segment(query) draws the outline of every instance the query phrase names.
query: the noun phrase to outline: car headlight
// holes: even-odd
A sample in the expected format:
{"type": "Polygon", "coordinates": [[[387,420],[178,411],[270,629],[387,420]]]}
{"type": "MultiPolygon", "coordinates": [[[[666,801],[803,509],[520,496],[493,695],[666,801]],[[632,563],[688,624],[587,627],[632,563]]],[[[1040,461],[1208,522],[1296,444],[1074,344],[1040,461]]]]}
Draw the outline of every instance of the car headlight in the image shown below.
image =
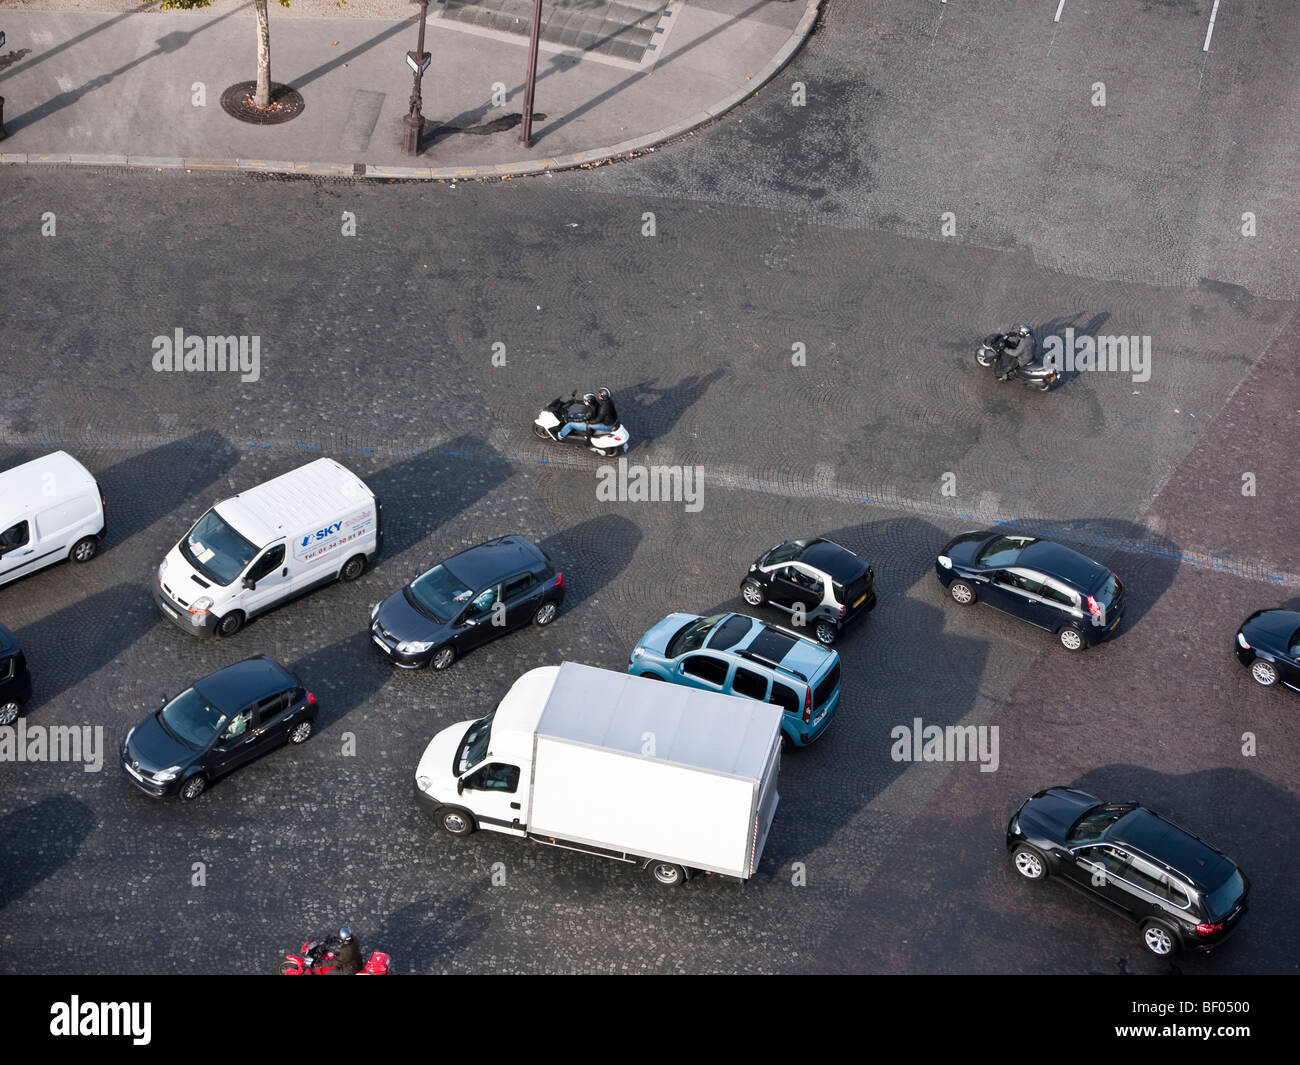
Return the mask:
{"type": "Polygon", "coordinates": [[[421,791],[428,792],[432,786],[432,779],[426,776],[417,776],[417,785],[421,791]]]}
{"type": "Polygon", "coordinates": [[[632,653],[633,660],[638,659],[644,655],[644,649],[640,646],[636,646],[632,653]]]}
{"type": "Polygon", "coordinates": [[[945,569],[952,569],[952,561],[947,555],[940,555],[937,560],[938,564],[945,569]]]}
{"type": "Polygon", "coordinates": [[[179,765],[175,765],[152,775],[155,782],[164,783],[173,780],[180,772],[183,767],[179,765]]]}
{"type": "Polygon", "coordinates": [[[189,608],[190,612],[195,613],[205,613],[209,611],[213,605],[213,599],[207,595],[193,601],[189,608]]]}
{"type": "Polygon", "coordinates": [[[157,571],[159,579],[161,580],[166,571],[168,563],[167,559],[165,557],[159,566],[157,571]]]}
{"type": "Polygon", "coordinates": [[[372,621],[375,619],[379,609],[380,603],[375,603],[372,607],[370,613],[370,617],[372,621]]]}
{"type": "Polygon", "coordinates": [[[414,653],[416,654],[426,652],[433,646],[433,642],[415,641],[403,641],[397,645],[397,652],[407,654],[414,653]]]}
{"type": "Polygon", "coordinates": [[[1243,633],[1239,631],[1236,637],[1237,642],[1242,649],[1250,649],[1250,645],[1246,640],[1243,633]]]}

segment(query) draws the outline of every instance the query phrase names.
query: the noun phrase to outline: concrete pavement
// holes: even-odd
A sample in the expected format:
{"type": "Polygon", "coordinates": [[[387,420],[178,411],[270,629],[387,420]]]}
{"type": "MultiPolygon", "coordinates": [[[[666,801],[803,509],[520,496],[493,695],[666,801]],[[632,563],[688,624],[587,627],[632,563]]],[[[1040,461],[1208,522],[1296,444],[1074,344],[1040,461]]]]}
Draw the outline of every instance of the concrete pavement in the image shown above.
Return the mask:
{"type": "Polygon", "coordinates": [[[822,0],[678,0],[665,6],[650,47],[639,61],[544,42],[539,56],[532,149],[517,142],[528,38],[447,18],[438,4],[430,8],[425,47],[434,59],[423,81],[424,144],[418,158],[401,155],[402,118],[408,110],[412,79],[404,54],[416,45],[416,19],[281,17],[275,4],[271,14],[272,79],[298,90],[305,102],[303,113],[282,125],[252,125],[224,112],[220,96],[230,85],[256,77],[255,20],[251,3],[223,11],[94,13],[63,11],[0,10],[0,27],[9,37],[0,65],[8,138],[0,142],[0,162],[101,164],[455,179],[519,174],[593,164],[648,149],[706,123],[745,99],[777,73],[813,29],[822,0]]]}

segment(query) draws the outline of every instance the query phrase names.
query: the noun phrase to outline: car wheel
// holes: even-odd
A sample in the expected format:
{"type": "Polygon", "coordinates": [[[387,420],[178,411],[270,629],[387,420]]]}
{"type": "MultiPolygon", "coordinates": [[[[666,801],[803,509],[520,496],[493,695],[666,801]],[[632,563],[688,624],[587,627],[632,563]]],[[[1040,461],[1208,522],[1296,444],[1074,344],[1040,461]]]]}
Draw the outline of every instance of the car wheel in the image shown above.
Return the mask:
{"type": "Polygon", "coordinates": [[[85,537],[75,543],[71,549],[69,556],[72,561],[79,563],[89,562],[97,554],[98,542],[95,537],[85,537]]]}
{"type": "Polygon", "coordinates": [[[645,673],[639,675],[648,680],[660,682],[665,682],[665,678],[654,673],[645,673]]]}
{"type": "Polygon", "coordinates": [[[431,658],[430,663],[435,670],[444,670],[450,667],[455,660],[456,656],[454,648],[450,645],[444,645],[436,650],[431,658]]]}
{"type": "Polygon", "coordinates": [[[655,860],[650,862],[646,869],[651,880],[663,887],[677,887],[685,881],[685,871],[681,866],[667,862],[655,860]]]}
{"type": "Polygon", "coordinates": [[[838,634],[838,628],[832,622],[821,620],[814,625],[814,634],[818,642],[825,646],[831,646],[835,641],[838,634]]]}
{"type": "Polygon", "coordinates": [[[353,581],[361,576],[365,569],[366,565],[365,556],[358,555],[351,558],[345,563],[340,572],[339,577],[340,581],[349,582],[353,581]]]}
{"type": "Polygon", "coordinates": [[[238,611],[232,611],[221,618],[217,626],[217,634],[222,637],[230,637],[239,632],[244,623],[244,615],[238,611]]]}
{"type": "Polygon", "coordinates": [[[961,605],[969,605],[976,602],[976,593],[970,584],[963,580],[958,579],[951,582],[949,586],[949,593],[953,601],[961,605]]]}
{"type": "Polygon", "coordinates": [[[11,701],[0,704],[0,726],[12,725],[16,720],[19,714],[20,706],[18,702],[14,701],[11,701]]]}
{"type": "Polygon", "coordinates": [[[1261,659],[1255,659],[1250,668],[1251,676],[1261,686],[1271,686],[1278,681],[1278,673],[1273,664],[1261,659]]]}
{"type": "Polygon", "coordinates": [[[305,742],[307,738],[311,735],[314,726],[312,720],[303,720],[293,727],[289,735],[289,742],[296,745],[305,742]]]}
{"type": "Polygon", "coordinates": [[[466,811],[456,807],[444,807],[437,812],[437,824],[447,834],[456,837],[467,836],[476,830],[476,824],[472,815],[466,811]]]}
{"type": "Polygon", "coordinates": [[[743,600],[751,607],[762,607],[768,599],[766,593],[762,586],[753,580],[745,580],[742,584],[740,589],[743,600]]]}
{"type": "Polygon", "coordinates": [[[1021,844],[1017,846],[1013,852],[1012,858],[1015,869],[1024,878],[1031,881],[1039,881],[1045,879],[1048,874],[1048,868],[1046,860],[1040,852],[1031,846],[1021,844]]]}
{"type": "Polygon", "coordinates": [[[1151,921],[1142,926],[1143,944],[1149,952],[1160,957],[1168,957],[1177,951],[1177,941],[1176,934],[1173,929],[1163,922],[1151,921]]]}
{"type": "Polygon", "coordinates": [[[558,611],[557,604],[552,601],[548,601],[540,606],[533,619],[534,623],[540,626],[544,626],[549,624],[556,618],[558,611]]]}
{"type": "Polygon", "coordinates": [[[784,729],[780,729],[780,748],[783,755],[787,754],[793,749],[794,745],[790,739],[788,734],[784,729]]]}
{"type": "Polygon", "coordinates": [[[198,798],[206,789],[207,781],[204,775],[200,773],[189,778],[181,788],[180,797],[186,801],[192,801],[198,798]]]}
{"type": "Polygon", "coordinates": [[[1085,645],[1085,641],[1082,631],[1072,626],[1067,626],[1059,631],[1059,639],[1062,646],[1068,651],[1080,651],[1085,645]]]}

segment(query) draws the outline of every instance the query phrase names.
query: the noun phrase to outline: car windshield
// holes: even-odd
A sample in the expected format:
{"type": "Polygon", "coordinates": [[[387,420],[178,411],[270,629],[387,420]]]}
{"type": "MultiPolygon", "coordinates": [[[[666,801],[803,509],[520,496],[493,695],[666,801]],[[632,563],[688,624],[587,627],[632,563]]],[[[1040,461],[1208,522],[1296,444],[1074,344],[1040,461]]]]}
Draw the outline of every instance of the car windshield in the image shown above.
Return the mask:
{"type": "Polygon", "coordinates": [[[1225,881],[1210,893],[1207,898],[1207,907],[1212,921],[1217,921],[1227,916],[1238,902],[1245,891],[1245,882],[1239,870],[1234,869],[1225,881]]]}
{"type": "Polygon", "coordinates": [[[1000,536],[987,545],[976,560],[979,565],[987,567],[1002,567],[1014,565],[1020,554],[1026,547],[1035,542],[1035,538],[1027,536],[1000,536]]]}
{"type": "Polygon", "coordinates": [[[443,565],[438,565],[412,582],[405,590],[406,598],[419,610],[437,622],[446,623],[459,614],[473,596],[473,590],[457,578],[443,565]]]}
{"type": "Polygon", "coordinates": [[[675,658],[681,655],[701,648],[708,633],[725,616],[720,614],[693,620],[688,623],[674,635],[667,645],[666,654],[667,658],[675,658]]]}
{"type": "Polygon", "coordinates": [[[457,750],[454,762],[454,772],[458,777],[482,761],[487,755],[490,740],[491,728],[495,713],[495,708],[492,713],[472,723],[467,730],[457,750]]]}
{"type": "Polygon", "coordinates": [[[196,749],[204,749],[221,730],[228,717],[214,706],[194,687],[182,693],[161,709],[159,717],[168,732],[185,744],[196,749]]]}
{"type": "Polygon", "coordinates": [[[796,558],[811,541],[807,539],[801,539],[792,541],[774,548],[763,558],[763,565],[776,565],[789,562],[796,558]]]}
{"type": "Polygon", "coordinates": [[[213,509],[203,516],[179,546],[184,559],[210,581],[222,586],[229,585],[241,574],[257,552],[256,546],[238,532],[213,509]]]}
{"type": "Polygon", "coordinates": [[[1073,826],[1067,836],[1067,843],[1076,844],[1095,840],[1100,838],[1108,828],[1133,809],[1131,805],[1108,805],[1095,808],[1083,815],[1073,826]]]}

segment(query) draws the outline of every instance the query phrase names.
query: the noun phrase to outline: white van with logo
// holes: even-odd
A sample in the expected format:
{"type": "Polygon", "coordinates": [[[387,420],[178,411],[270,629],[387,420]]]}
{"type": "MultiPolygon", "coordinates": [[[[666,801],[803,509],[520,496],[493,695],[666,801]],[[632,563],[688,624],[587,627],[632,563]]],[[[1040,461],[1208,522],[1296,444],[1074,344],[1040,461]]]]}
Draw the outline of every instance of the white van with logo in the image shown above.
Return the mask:
{"type": "Polygon", "coordinates": [[[105,525],[104,514],[105,505],[94,477],[76,460],[62,450],[0,472],[0,586],[67,558],[82,564],[96,556],[105,525]]]}
{"type": "Polygon", "coordinates": [[[202,516],[160,564],[153,595],[162,614],[188,633],[233,636],[248,619],[332,580],[354,581],[377,556],[382,545],[382,506],[363,481],[335,460],[322,458],[216,504],[202,516]]]}

